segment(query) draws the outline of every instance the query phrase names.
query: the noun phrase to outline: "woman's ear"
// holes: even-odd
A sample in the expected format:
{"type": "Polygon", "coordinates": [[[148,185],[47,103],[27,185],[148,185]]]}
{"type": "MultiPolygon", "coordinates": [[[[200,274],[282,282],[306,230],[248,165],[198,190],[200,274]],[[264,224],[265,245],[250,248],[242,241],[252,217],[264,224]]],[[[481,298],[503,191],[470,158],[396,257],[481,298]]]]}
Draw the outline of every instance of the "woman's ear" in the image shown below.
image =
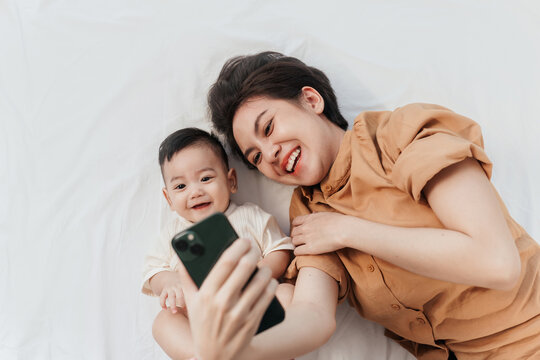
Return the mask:
{"type": "Polygon", "coordinates": [[[234,168],[230,168],[227,175],[230,193],[236,193],[237,191],[238,186],[237,183],[237,177],[236,172],[234,168]]]}
{"type": "Polygon", "coordinates": [[[303,103],[313,110],[319,115],[323,113],[324,109],[324,100],[320,94],[317,90],[309,86],[304,86],[302,89],[302,97],[303,103]]]}
{"type": "Polygon", "coordinates": [[[169,197],[166,187],[164,187],[163,189],[162,187],[162,192],[167,201],[167,204],[168,202],[170,208],[172,209],[170,210],[173,210],[172,206],[172,202],[169,197]]]}

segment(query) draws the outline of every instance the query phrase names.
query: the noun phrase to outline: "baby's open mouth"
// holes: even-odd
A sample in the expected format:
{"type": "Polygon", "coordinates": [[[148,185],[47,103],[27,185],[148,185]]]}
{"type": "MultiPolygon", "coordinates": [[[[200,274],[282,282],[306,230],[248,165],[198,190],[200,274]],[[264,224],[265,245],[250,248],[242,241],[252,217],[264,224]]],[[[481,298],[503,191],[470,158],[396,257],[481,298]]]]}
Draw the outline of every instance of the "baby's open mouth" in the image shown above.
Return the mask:
{"type": "Polygon", "coordinates": [[[192,209],[199,210],[203,209],[209,206],[210,206],[211,202],[203,202],[205,203],[201,203],[193,206],[192,209]]]}

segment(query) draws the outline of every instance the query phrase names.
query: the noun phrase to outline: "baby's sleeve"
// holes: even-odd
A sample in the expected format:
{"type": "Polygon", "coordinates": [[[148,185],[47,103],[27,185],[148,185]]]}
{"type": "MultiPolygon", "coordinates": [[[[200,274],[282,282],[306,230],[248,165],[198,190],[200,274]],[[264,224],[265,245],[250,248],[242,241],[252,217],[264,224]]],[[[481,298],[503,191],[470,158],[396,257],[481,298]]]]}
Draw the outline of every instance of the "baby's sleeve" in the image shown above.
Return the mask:
{"type": "MultiPolygon", "coordinates": [[[[392,112],[387,116],[382,118],[376,136],[381,153],[383,166],[394,184],[417,201],[422,200],[422,191],[428,181],[445,168],[469,157],[477,160],[482,167],[487,177],[491,177],[492,164],[484,150],[480,126],[470,119],[438,105],[426,104],[409,104],[392,112]]],[[[362,122],[355,122],[355,127],[362,127],[362,122]]]]}
{"type": "Polygon", "coordinates": [[[261,247],[262,257],[264,257],[270,253],[277,250],[294,250],[294,246],[292,243],[291,238],[285,235],[282,231],[274,216],[267,213],[257,206],[253,205],[253,213],[258,219],[260,236],[256,237],[261,239],[261,247]]]}
{"type": "Polygon", "coordinates": [[[170,265],[171,247],[169,243],[170,235],[170,229],[166,226],[161,232],[160,237],[155,238],[149,250],[144,259],[143,268],[142,286],[141,289],[142,293],[152,296],[159,296],[159,294],[154,294],[149,284],[150,278],[156,274],[163,271],[171,271],[172,269],[170,265]]]}

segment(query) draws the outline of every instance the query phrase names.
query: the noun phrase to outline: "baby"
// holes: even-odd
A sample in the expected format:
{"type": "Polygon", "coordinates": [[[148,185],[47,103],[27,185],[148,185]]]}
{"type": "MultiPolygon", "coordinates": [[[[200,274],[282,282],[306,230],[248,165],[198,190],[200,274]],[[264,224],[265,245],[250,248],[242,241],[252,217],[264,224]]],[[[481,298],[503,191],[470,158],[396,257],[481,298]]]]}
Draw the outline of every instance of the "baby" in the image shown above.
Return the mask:
{"type": "MultiPolygon", "coordinates": [[[[180,260],[172,248],[171,241],[173,236],[184,229],[216,212],[225,213],[239,237],[250,239],[252,243],[252,250],[258,251],[260,257],[259,266],[266,266],[270,268],[274,278],[280,278],[288,266],[293,248],[290,238],[283,234],[274,218],[254,204],[237,205],[230,201],[231,194],[237,192],[237,182],[235,168],[229,168],[227,154],[218,139],[205,131],[195,128],[186,128],[174,132],[163,141],[159,149],[159,161],[165,186],[162,191],[171,209],[178,215],[163,229],[159,238],[154,243],[144,262],[142,293],[159,297],[161,306],[165,311],[160,312],[154,323],[153,334],[159,344],[170,357],[175,358],[189,357],[193,355],[190,329],[177,268],[180,260]]],[[[278,299],[288,302],[292,294],[292,285],[284,284],[278,291],[278,299]]]]}

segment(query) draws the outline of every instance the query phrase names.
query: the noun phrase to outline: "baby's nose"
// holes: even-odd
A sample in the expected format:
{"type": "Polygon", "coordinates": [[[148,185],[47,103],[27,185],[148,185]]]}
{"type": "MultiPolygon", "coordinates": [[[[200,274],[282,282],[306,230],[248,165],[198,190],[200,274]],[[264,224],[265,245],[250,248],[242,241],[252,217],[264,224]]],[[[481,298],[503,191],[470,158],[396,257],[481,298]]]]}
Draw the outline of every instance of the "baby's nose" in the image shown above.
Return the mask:
{"type": "Polygon", "coordinates": [[[204,195],[204,192],[202,188],[198,187],[197,187],[193,189],[190,195],[191,198],[195,198],[204,195]]]}

